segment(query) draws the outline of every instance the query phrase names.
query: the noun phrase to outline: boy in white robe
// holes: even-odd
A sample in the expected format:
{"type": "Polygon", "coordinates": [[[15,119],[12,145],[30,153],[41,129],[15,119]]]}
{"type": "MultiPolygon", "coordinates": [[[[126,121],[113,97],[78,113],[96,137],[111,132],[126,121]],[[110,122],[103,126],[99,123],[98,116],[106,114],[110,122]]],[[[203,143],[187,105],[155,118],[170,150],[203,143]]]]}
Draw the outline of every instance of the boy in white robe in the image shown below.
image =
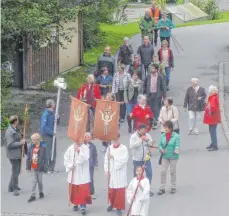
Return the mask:
{"type": "Polygon", "coordinates": [[[127,185],[127,170],[128,152],[127,147],[119,142],[119,138],[120,136],[119,134],[118,140],[114,141],[108,148],[105,156],[104,169],[106,175],[110,178],[109,183],[109,190],[108,194],[110,203],[110,205],[107,209],[108,212],[115,208],[117,209],[117,213],[118,215],[122,215],[122,210],[125,210],[125,189],[127,185]]]}
{"type": "Polygon", "coordinates": [[[91,204],[90,185],[89,161],[89,148],[84,144],[72,144],[67,150],[64,155],[64,165],[66,169],[66,172],[68,172],[68,176],[67,180],[69,184],[69,196],[70,202],[74,204],[73,210],[77,212],[79,206],[82,214],[85,215],[86,213],[86,204],[91,204]]]}
{"type": "Polygon", "coordinates": [[[136,177],[132,179],[128,187],[127,192],[127,200],[130,205],[133,201],[133,203],[130,211],[132,216],[148,216],[149,205],[150,201],[150,184],[148,178],[144,177],[143,173],[142,175],[143,169],[143,167],[139,166],[136,169],[136,177]],[[136,195],[135,193],[137,186],[138,188],[136,195]],[[139,188],[138,186],[139,184],[139,188]]]}

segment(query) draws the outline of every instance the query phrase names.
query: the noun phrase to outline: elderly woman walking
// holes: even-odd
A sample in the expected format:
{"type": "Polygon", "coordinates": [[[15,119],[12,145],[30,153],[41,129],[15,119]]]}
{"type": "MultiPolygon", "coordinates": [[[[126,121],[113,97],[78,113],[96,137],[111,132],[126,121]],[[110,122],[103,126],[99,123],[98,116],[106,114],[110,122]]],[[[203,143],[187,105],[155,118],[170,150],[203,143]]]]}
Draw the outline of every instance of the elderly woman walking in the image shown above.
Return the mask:
{"type": "Polygon", "coordinates": [[[126,112],[126,106],[124,102],[128,102],[126,101],[124,101],[124,93],[128,88],[129,82],[131,78],[130,74],[125,71],[125,66],[124,64],[120,64],[118,67],[118,72],[116,72],[113,79],[112,90],[112,95],[113,93],[116,97],[116,101],[122,102],[124,103],[120,104],[120,122],[123,123],[125,118],[126,112]]]}
{"type": "Polygon", "coordinates": [[[133,126],[132,125],[132,119],[130,118],[130,114],[137,103],[137,99],[138,95],[143,93],[143,83],[138,77],[138,73],[136,72],[134,72],[132,77],[129,83],[128,88],[125,92],[124,96],[124,100],[129,102],[126,103],[127,113],[128,131],[130,134],[132,131],[133,126]]]}
{"type": "Polygon", "coordinates": [[[206,97],[205,89],[199,86],[199,79],[197,78],[192,78],[191,81],[191,87],[188,88],[184,99],[184,108],[186,112],[188,106],[189,120],[189,130],[188,135],[190,135],[194,129],[195,134],[198,135],[199,133],[199,125],[201,118],[201,113],[204,109],[205,105],[205,101],[206,97]]]}
{"type": "Polygon", "coordinates": [[[209,131],[211,139],[211,144],[206,148],[210,151],[216,151],[218,150],[217,131],[217,125],[222,122],[221,121],[220,108],[218,93],[218,90],[216,86],[211,85],[209,88],[209,93],[205,110],[204,115],[204,121],[203,119],[204,124],[208,124],[209,126],[209,131]]]}
{"type": "Polygon", "coordinates": [[[101,99],[101,95],[100,88],[98,84],[95,84],[95,80],[94,75],[91,74],[87,76],[86,83],[83,84],[80,88],[77,94],[77,99],[82,100],[84,100],[87,104],[91,105],[91,109],[92,109],[94,113],[94,111],[96,104],[96,99],[101,99]]]}
{"type": "Polygon", "coordinates": [[[135,126],[134,124],[135,130],[137,130],[140,124],[144,124],[146,127],[147,132],[149,132],[151,129],[151,122],[153,118],[153,114],[151,109],[149,105],[147,105],[147,101],[146,96],[142,95],[139,95],[137,99],[138,103],[139,104],[136,104],[132,111],[132,113],[130,113],[130,117],[135,120],[135,126]]]}
{"type": "Polygon", "coordinates": [[[162,41],[162,46],[159,50],[158,52],[159,60],[163,65],[165,69],[166,81],[167,91],[169,90],[170,74],[172,70],[173,72],[174,66],[174,58],[172,50],[169,47],[169,45],[167,41],[165,40],[162,41]]]}
{"type": "Polygon", "coordinates": [[[179,115],[177,107],[173,105],[173,99],[169,97],[167,98],[166,98],[164,102],[164,106],[162,108],[160,112],[159,119],[159,121],[161,125],[161,133],[164,133],[165,131],[164,126],[165,122],[169,120],[173,122],[173,130],[178,133],[179,133],[179,122],[178,124],[179,115]]]}
{"type": "Polygon", "coordinates": [[[165,193],[166,177],[167,172],[169,165],[170,167],[171,181],[172,188],[171,189],[171,194],[177,193],[176,192],[176,168],[179,157],[180,147],[180,135],[173,131],[173,122],[171,121],[165,121],[164,126],[164,132],[161,136],[160,142],[158,148],[161,154],[161,157],[158,163],[162,165],[161,178],[161,184],[160,189],[157,195],[161,195],[165,193]]]}

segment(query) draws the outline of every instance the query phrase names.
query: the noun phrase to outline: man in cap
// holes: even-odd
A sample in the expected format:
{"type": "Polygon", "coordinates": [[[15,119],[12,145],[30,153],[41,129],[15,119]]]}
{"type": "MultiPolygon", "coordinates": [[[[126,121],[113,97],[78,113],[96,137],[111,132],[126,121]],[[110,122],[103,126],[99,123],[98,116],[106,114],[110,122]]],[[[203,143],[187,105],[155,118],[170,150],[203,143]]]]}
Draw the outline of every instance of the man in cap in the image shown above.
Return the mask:
{"type": "Polygon", "coordinates": [[[167,41],[170,46],[171,29],[175,27],[171,20],[168,17],[167,19],[167,15],[166,12],[163,12],[162,15],[162,19],[159,20],[157,24],[157,29],[161,30],[160,31],[160,37],[161,43],[163,40],[167,40],[167,41]]]}
{"type": "Polygon", "coordinates": [[[127,37],[126,36],[123,40],[124,44],[121,46],[119,50],[118,61],[119,62],[125,65],[125,71],[127,72],[129,71],[129,67],[131,63],[132,59],[132,54],[134,53],[133,49],[131,45],[129,45],[129,38],[127,37]]]}
{"type": "Polygon", "coordinates": [[[12,172],[10,181],[8,189],[9,192],[14,192],[14,195],[17,196],[19,195],[19,190],[21,190],[18,186],[18,178],[20,173],[21,163],[21,158],[25,155],[22,155],[22,149],[24,144],[25,152],[26,154],[27,150],[27,146],[25,140],[22,135],[18,128],[18,116],[14,115],[9,118],[9,122],[10,124],[5,134],[5,142],[7,157],[9,159],[12,166],[12,172]]]}
{"type": "Polygon", "coordinates": [[[49,98],[46,102],[46,108],[43,113],[41,117],[40,126],[40,130],[42,137],[44,141],[47,145],[49,160],[49,164],[48,173],[52,173],[59,172],[53,168],[55,168],[56,160],[56,139],[55,141],[54,150],[52,150],[53,146],[54,130],[55,112],[55,104],[54,100],[50,99],[49,98]],[[54,151],[53,159],[52,156],[52,151],[54,151]]]}

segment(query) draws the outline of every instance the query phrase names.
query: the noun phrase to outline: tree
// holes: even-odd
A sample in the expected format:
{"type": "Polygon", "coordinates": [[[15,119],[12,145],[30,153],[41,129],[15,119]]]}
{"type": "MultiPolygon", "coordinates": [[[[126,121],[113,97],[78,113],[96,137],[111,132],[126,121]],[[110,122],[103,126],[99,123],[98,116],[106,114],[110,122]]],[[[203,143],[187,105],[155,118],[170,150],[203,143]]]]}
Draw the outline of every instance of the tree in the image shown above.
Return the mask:
{"type": "Polygon", "coordinates": [[[2,8],[1,13],[1,25],[2,35],[1,39],[2,41],[1,45],[2,51],[1,55],[2,59],[2,62],[7,61],[12,61],[15,52],[17,48],[17,44],[23,43],[22,42],[23,37],[26,37],[34,46],[39,48],[42,44],[51,43],[53,40],[53,31],[56,31],[58,34],[58,41],[61,45],[63,40],[71,41],[71,37],[68,33],[74,29],[68,29],[63,31],[63,23],[72,20],[76,20],[77,15],[79,8],[76,4],[76,0],[2,0],[1,4],[2,8]]]}

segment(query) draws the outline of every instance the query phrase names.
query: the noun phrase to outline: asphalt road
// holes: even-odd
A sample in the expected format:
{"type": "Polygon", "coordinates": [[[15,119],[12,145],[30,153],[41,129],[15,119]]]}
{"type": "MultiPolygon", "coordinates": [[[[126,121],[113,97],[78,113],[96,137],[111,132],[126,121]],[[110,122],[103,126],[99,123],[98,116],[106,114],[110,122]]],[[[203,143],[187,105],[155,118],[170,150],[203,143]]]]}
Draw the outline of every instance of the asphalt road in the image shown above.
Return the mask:
{"type": "MultiPolygon", "coordinates": [[[[212,84],[217,85],[217,69],[218,65],[223,59],[223,55],[224,47],[228,46],[229,42],[229,23],[222,24],[201,26],[181,28],[173,30],[173,34],[182,46],[184,50],[180,55],[178,55],[172,42],[172,48],[175,55],[175,70],[172,76],[170,95],[174,97],[175,104],[179,107],[180,115],[181,145],[181,156],[178,164],[177,173],[177,192],[174,196],[167,193],[162,196],[155,196],[151,198],[150,209],[150,215],[159,216],[163,216],[167,215],[174,216],[216,216],[214,215],[224,216],[229,215],[228,201],[229,183],[229,146],[226,142],[221,126],[218,129],[218,136],[220,148],[219,152],[207,152],[205,148],[210,143],[210,139],[207,126],[201,125],[199,137],[195,135],[187,136],[188,126],[188,117],[182,108],[183,101],[185,90],[190,84],[190,80],[192,76],[196,76],[200,78],[200,85],[206,88],[212,84]]],[[[53,215],[57,216],[74,215],[78,215],[68,205],[68,193],[66,179],[67,175],[64,170],[63,161],[64,152],[72,142],[66,138],[67,130],[66,125],[63,125],[58,128],[58,147],[57,168],[61,171],[57,174],[49,175],[44,175],[44,187],[45,199],[29,204],[27,202],[31,192],[31,177],[24,169],[20,179],[20,186],[22,190],[19,197],[15,197],[7,191],[8,182],[10,177],[10,164],[5,155],[5,150],[2,148],[2,164],[1,168],[2,180],[1,194],[2,196],[2,211],[9,214],[3,214],[9,216],[40,215],[53,215]]],[[[95,173],[95,186],[97,198],[90,207],[88,205],[88,215],[98,216],[115,215],[115,212],[109,213],[106,212],[107,204],[107,181],[104,175],[103,168],[103,161],[104,155],[101,151],[101,145],[99,141],[96,141],[99,155],[99,168],[95,173]]],[[[152,157],[153,175],[152,191],[157,192],[160,182],[160,168],[157,164],[159,155],[155,150],[152,157]]],[[[121,125],[122,143],[129,146],[129,135],[127,132],[127,124],[121,125]]],[[[140,44],[140,36],[136,35],[131,41],[135,49],[140,44]]],[[[132,165],[130,156],[128,168],[128,182],[132,177],[132,165]]],[[[160,130],[151,132],[153,137],[158,143],[160,135],[160,130]]],[[[170,189],[169,183],[166,187],[168,193],[170,189]]],[[[170,178],[168,174],[168,183],[170,178]]],[[[67,109],[65,114],[68,115],[67,109]]]]}

